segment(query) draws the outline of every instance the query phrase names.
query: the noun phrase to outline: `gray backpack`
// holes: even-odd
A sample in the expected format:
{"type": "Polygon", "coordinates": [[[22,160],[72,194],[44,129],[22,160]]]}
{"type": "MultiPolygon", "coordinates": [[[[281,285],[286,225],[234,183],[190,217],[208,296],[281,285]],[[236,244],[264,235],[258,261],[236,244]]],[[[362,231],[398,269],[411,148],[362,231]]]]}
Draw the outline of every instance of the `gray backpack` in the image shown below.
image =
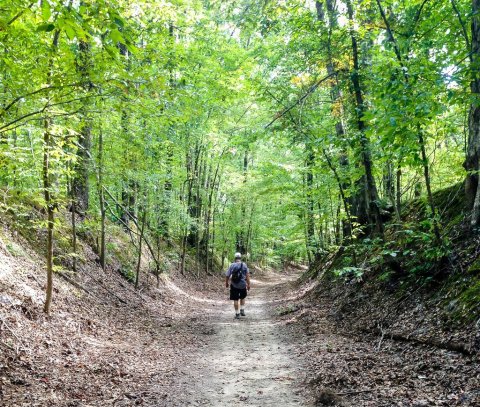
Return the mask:
{"type": "Polygon", "coordinates": [[[231,276],[232,282],[234,283],[238,283],[242,280],[243,274],[243,262],[241,262],[240,265],[233,269],[231,276]]]}

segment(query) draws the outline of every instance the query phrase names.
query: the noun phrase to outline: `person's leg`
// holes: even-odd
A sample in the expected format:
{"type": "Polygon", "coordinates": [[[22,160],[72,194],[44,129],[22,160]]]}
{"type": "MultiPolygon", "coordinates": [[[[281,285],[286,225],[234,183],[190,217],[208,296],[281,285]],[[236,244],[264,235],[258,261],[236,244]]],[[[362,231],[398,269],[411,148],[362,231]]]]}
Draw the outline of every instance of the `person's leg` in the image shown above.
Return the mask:
{"type": "Polygon", "coordinates": [[[234,304],[235,314],[236,314],[236,318],[239,318],[239,295],[238,290],[231,286],[230,289],[230,300],[232,300],[234,304]]]}
{"type": "Polygon", "coordinates": [[[234,300],[235,317],[237,319],[241,318],[240,317],[239,306],[239,302],[238,300],[234,300]]]}
{"type": "Polygon", "coordinates": [[[240,304],[240,314],[243,316],[245,316],[245,301],[246,293],[245,295],[242,299],[241,297],[240,304]]]}

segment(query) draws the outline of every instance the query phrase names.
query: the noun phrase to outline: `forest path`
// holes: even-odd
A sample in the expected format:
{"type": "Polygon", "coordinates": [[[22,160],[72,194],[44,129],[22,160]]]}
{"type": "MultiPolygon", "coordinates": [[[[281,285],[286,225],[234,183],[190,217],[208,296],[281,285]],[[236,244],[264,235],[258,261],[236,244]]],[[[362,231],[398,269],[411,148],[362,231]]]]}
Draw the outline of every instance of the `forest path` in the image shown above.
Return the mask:
{"type": "Polygon", "coordinates": [[[197,300],[208,322],[202,321],[200,330],[210,337],[208,341],[181,371],[181,383],[177,383],[180,390],[174,400],[170,400],[168,405],[213,406],[242,406],[257,407],[280,406],[284,407],[307,406],[307,402],[303,396],[299,382],[304,376],[300,363],[293,355],[292,350],[294,345],[288,341],[287,335],[281,328],[285,326],[275,321],[272,314],[282,298],[275,298],[278,292],[277,288],[291,280],[296,275],[280,277],[276,275],[260,280],[252,279],[252,288],[246,302],[246,316],[235,321],[232,301],[197,300]]]}

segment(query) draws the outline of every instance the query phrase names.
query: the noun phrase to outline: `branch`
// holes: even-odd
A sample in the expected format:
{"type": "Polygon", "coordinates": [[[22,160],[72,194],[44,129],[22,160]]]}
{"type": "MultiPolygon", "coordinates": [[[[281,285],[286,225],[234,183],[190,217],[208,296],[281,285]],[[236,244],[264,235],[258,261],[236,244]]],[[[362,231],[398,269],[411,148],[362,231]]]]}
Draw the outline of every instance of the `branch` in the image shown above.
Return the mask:
{"type": "MultiPolygon", "coordinates": [[[[7,132],[12,131],[25,125],[32,121],[41,121],[47,118],[64,117],[73,116],[80,113],[83,109],[82,108],[75,111],[63,113],[53,114],[48,114],[47,116],[43,116],[32,118],[21,123],[16,125],[16,126],[4,128],[5,129],[0,130],[0,134],[6,133],[7,132]]],[[[100,111],[99,111],[90,111],[88,112],[101,113],[100,111]]]]}
{"type": "Polygon", "coordinates": [[[468,34],[465,23],[462,18],[461,14],[456,4],[455,0],[451,0],[452,7],[457,15],[460,24],[462,29],[462,33],[466,42],[467,50],[471,50],[471,45],[469,39],[468,34]]]}
{"type": "Polygon", "coordinates": [[[30,9],[35,3],[36,2],[31,2],[27,8],[22,10],[17,14],[9,21],[7,22],[7,26],[12,24],[14,22],[20,17],[22,16],[25,11],[30,9]]]}
{"type": "MultiPolygon", "coordinates": [[[[80,101],[91,98],[101,97],[105,97],[105,95],[88,95],[90,96],[81,97],[68,100],[60,102],[49,104],[49,102],[40,109],[23,115],[16,119],[8,123],[4,124],[0,126],[0,134],[10,130],[12,125],[27,118],[45,112],[49,108],[62,105],[80,101]]],[[[55,116],[66,115],[70,115],[73,113],[60,114],[60,113],[55,116]]]]}
{"type": "Polygon", "coordinates": [[[133,238],[133,234],[138,235],[138,233],[130,228],[129,225],[124,222],[118,215],[114,213],[109,204],[108,201],[105,201],[106,206],[109,211],[113,217],[119,221],[125,227],[129,233],[132,243],[135,249],[137,249],[137,246],[134,239],[133,238]]]}
{"type": "Polygon", "coordinates": [[[419,20],[424,7],[426,4],[428,0],[424,0],[417,11],[415,16],[412,28],[412,34],[419,20]]]}
{"type": "Polygon", "coordinates": [[[282,117],[290,111],[304,100],[318,88],[322,83],[338,73],[337,71],[336,71],[324,77],[311,86],[305,94],[289,107],[284,110],[280,113],[276,115],[273,120],[266,125],[265,124],[265,129],[269,127],[277,120],[282,117]]]}
{"type": "Polygon", "coordinates": [[[2,133],[9,130],[7,129],[14,124],[22,120],[31,116],[39,114],[44,112],[47,109],[48,105],[49,107],[48,102],[44,107],[36,111],[31,112],[24,115],[4,125],[0,126],[0,133],[2,133]]]}
{"type": "MultiPolygon", "coordinates": [[[[137,218],[126,208],[115,199],[105,186],[101,186],[104,190],[115,203],[122,208],[125,212],[132,220],[137,228],[140,229],[139,223],[138,222],[138,218],[137,218]]],[[[146,244],[154,261],[155,261],[156,265],[159,265],[159,259],[156,258],[155,252],[147,238],[143,235],[141,237],[146,244]]],[[[147,227],[148,230],[151,231],[150,228],[147,227]]]]}
{"type": "Polygon", "coordinates": [[[395,38],[391,29],[390,24],[381,5],[380,0],[376,0],[381,16],[385,24],[389,38],[390,42],[393,44],[396,57],[403,69],[404,66],[402,58],[398,44],[395,38]]]}
{"type": "Polygon", "coordinates": [[[76,83],[72,84],[63,86],[47,86],[36,90],[31,92],[17,97],[10,102],[3,110],[0,114],[0,116],[2,116],[15,104],[22,99],[40,93],[44,91],[48,91],[54,89],[62,89],[68,87],[74,87],[80,85],[76,83]]]}

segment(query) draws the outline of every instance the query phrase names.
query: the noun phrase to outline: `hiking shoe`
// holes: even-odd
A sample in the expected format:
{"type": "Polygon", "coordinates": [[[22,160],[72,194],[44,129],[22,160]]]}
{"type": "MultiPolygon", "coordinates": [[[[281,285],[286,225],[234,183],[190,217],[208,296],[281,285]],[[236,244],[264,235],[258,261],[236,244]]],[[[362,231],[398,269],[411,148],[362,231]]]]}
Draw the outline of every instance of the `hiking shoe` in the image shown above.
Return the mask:
{"type": "Polygon", "coordinates": [[[235,314],[235,319],[240,319],[240,314],[235,314]]]}
{"type": "Polygon", "coordinates": [[[246,316],[245,311],[244,310],[240,310],[240,315],[242,316],[246,316]]]}

